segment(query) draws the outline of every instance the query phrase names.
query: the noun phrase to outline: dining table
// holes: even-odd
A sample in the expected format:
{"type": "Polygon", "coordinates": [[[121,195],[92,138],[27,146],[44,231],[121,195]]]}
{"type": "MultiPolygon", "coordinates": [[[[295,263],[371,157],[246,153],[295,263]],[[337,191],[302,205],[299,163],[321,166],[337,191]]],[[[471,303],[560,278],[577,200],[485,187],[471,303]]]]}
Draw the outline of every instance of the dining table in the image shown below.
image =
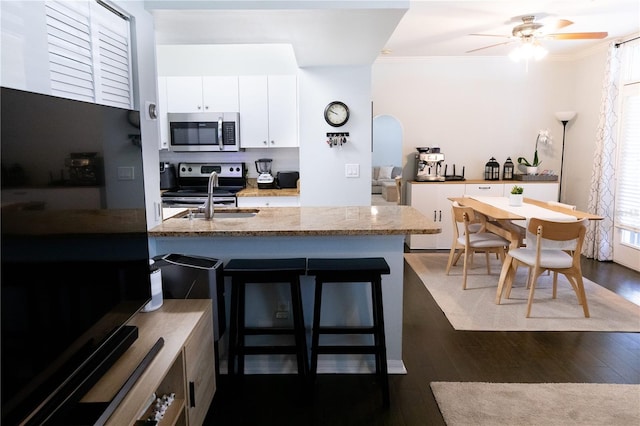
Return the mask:
{"type": "Polygon", "coordinates": [[[476,212],[484,216],[487,220],[486,226],[487,230],[502,236],[510,241],[510,248],[516,248],[522,246],[526,233],[526,226],[529,219],[534,217],[547,220],[562,221],[580,220],[586,218],[590,220],[600,220],[604,218],[598,215],[574,209],[565,204],[549,201],[542,201],[524,197],[522,205],[516,206],[510,205],[509,197],[491,196],[466,196],[464,197],[449,197],[448,199],[463,206],[471,207],[476,212]]]}

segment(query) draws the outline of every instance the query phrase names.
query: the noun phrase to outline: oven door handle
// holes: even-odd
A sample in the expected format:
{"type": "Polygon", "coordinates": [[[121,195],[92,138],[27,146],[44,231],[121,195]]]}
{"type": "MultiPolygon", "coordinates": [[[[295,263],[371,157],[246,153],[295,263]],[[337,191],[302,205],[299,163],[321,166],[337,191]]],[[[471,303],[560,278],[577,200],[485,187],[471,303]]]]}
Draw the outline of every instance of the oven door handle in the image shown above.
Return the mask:
{"type": "Polygon", "coordinates": [[[219,150],[223,151],[224,147],[223,138],[223,133],[222,129],[223,125],[223,116],[219,116],[218,121],[218,136],[219,150]]]}

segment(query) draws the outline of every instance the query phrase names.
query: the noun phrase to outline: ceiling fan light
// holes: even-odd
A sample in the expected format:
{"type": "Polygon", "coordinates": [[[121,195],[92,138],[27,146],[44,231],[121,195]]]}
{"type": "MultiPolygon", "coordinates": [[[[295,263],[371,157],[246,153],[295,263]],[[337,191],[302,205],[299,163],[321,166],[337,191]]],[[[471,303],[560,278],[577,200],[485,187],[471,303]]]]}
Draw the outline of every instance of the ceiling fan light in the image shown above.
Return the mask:
{"type": "Polygon", "coordinates": [[[524,43],[517,47],[509,53],[509,58],[516,62],[523,59],[527,61],[532,59],[536,60],[540,60],[544,58],[548,53],[547,49],[540,45],[536,43],[524,43]]]}
{"type": "Polygon", "coordinates": [[[512,61],[517,62],[521,60],[522,59],[521,52],[519,47],[516,47],[510,52],[508,56],[512,61]]]}
{"type": "Polygon", "coordinates": [[[536,60],[540,60],[547,56],[548,52],[543,46],[539,45],[535,45],[533,48],[533,58],[536,60]]]}

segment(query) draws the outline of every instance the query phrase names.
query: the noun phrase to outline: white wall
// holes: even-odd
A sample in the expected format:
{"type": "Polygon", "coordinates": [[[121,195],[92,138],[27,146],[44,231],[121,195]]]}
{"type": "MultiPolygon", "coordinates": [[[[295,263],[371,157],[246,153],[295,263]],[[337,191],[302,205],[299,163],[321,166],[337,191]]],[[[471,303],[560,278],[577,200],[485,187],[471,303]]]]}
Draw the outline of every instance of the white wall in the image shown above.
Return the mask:
{"type": "Polygon", "coordinates": [[[371,75],[369,66],[357,67],[321,67],[301,69],[299,73],[300,158],[301,206],[323,206],[338,205],[342,206],[371,205],[371,150],[372,140],[371,129],[372,125],[371,102],[371,75]],[[348,123],[339,128],[330,127],[323,118],[324,110],[327,104],[337,99],[350,107],[350,117],[348,123]],[[350,132],[349,142],[342,146],[328,147],[326,132],[350,132]],[[359,178],[345,178],[345,164],[357,164],[359,168],[359,178]]]}
{"type": "Polygon", "coordinates": [[[115,4],[132,18],[132,30],[133,62],[134,66],[133,71],[135,109],[140,110],[143,159],[146,213],[148,230],[154,227],[162,222],[160,193],[159,158],[158,148],[159,144],[159,120],[153,120],[148,116],[147,107],[148,103],[158,104],[156,70],[155,29],[152,15],[145,10],[143,1],[115,0],[115,4]]]}
{"type": "Polygon", "coordinates": [[[590,55],[580,58],[573,63],[573,73],[569,84],[574,85],[574,96],[572,109],[578,112],[575,118],[567,124],[565,151],[565,178],[562,185],[562,195],[564,202],[575,205],[581,210],[587,210],[590,184],[593,167],[593,162],[602,96],[602,88],[607,56],[606,45],[594,51],[590,55]]]}
{"type": "MultiPolygon", "coordinates": [[[[580,133],[582,139],[594,135],[591,124],[597,114],[602,72],[601,55],[579,61],[550,59],[537,63],[530,63],[527,71],[524,64],[516,64],[505,58],[498,57],[398,59],[380,59],[372,67],[372,78],[374,115],[391,114],[401,122],[404,130],[404,143],[403,152],[406,168],[405,179],[411,179],[415,172],[414,156],[416,147],[439,144],[448,165],[455,164],[457,174],[464,165],[467,179],[482,178],[485,164],[493,155],[502,166],[508,155],[515,161],[520,155],[532,159],[538,129],[549,128],[553,138],[553,146],[538,148],[542,163],[541,168],[559,172],[562,140],[562,125],[554,116],[555,111],[576,110],[579,118],[567,126],[567,144],[580,133]]],[[[579,177],[580,186],[573,185],[571,193],[563,191],[567,196],[564,200],[585,209],[588,188],[579,177]]],[[[576,150],[568,146],[565,152],[565,170],[568,182],[582,161],[575,158],[576,150]]],[[[591,161],[585,158],[589,170],[591,161]]]]}

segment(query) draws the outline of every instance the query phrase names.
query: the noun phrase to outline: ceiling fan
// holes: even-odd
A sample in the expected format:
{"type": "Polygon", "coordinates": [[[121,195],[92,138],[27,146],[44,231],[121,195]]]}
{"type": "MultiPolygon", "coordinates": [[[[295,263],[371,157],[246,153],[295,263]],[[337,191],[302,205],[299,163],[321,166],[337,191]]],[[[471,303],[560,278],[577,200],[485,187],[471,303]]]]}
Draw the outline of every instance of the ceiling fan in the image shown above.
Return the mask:
{"type": "Polygon", "coordinates": [[[565,33],[551,33],[550,31],[557,30],[573,24],[573,22],[565,19],[559,19],[550,25],[546,25],[536,19],[536,15],[524,15],[524,16],[513,18],[512,20],[522,19],[522,23],[513,27],[511,35],[479,34],[469,34],[475,36],[483,36],[509,38],[510,40],[467,51],[466,53],[470,53],[489,48],[513,43],[519,41],[523,44],[537,45],[541,39],[562,40],[600,39],[607,38],[608,32],[587,32],[565,33]]]}

